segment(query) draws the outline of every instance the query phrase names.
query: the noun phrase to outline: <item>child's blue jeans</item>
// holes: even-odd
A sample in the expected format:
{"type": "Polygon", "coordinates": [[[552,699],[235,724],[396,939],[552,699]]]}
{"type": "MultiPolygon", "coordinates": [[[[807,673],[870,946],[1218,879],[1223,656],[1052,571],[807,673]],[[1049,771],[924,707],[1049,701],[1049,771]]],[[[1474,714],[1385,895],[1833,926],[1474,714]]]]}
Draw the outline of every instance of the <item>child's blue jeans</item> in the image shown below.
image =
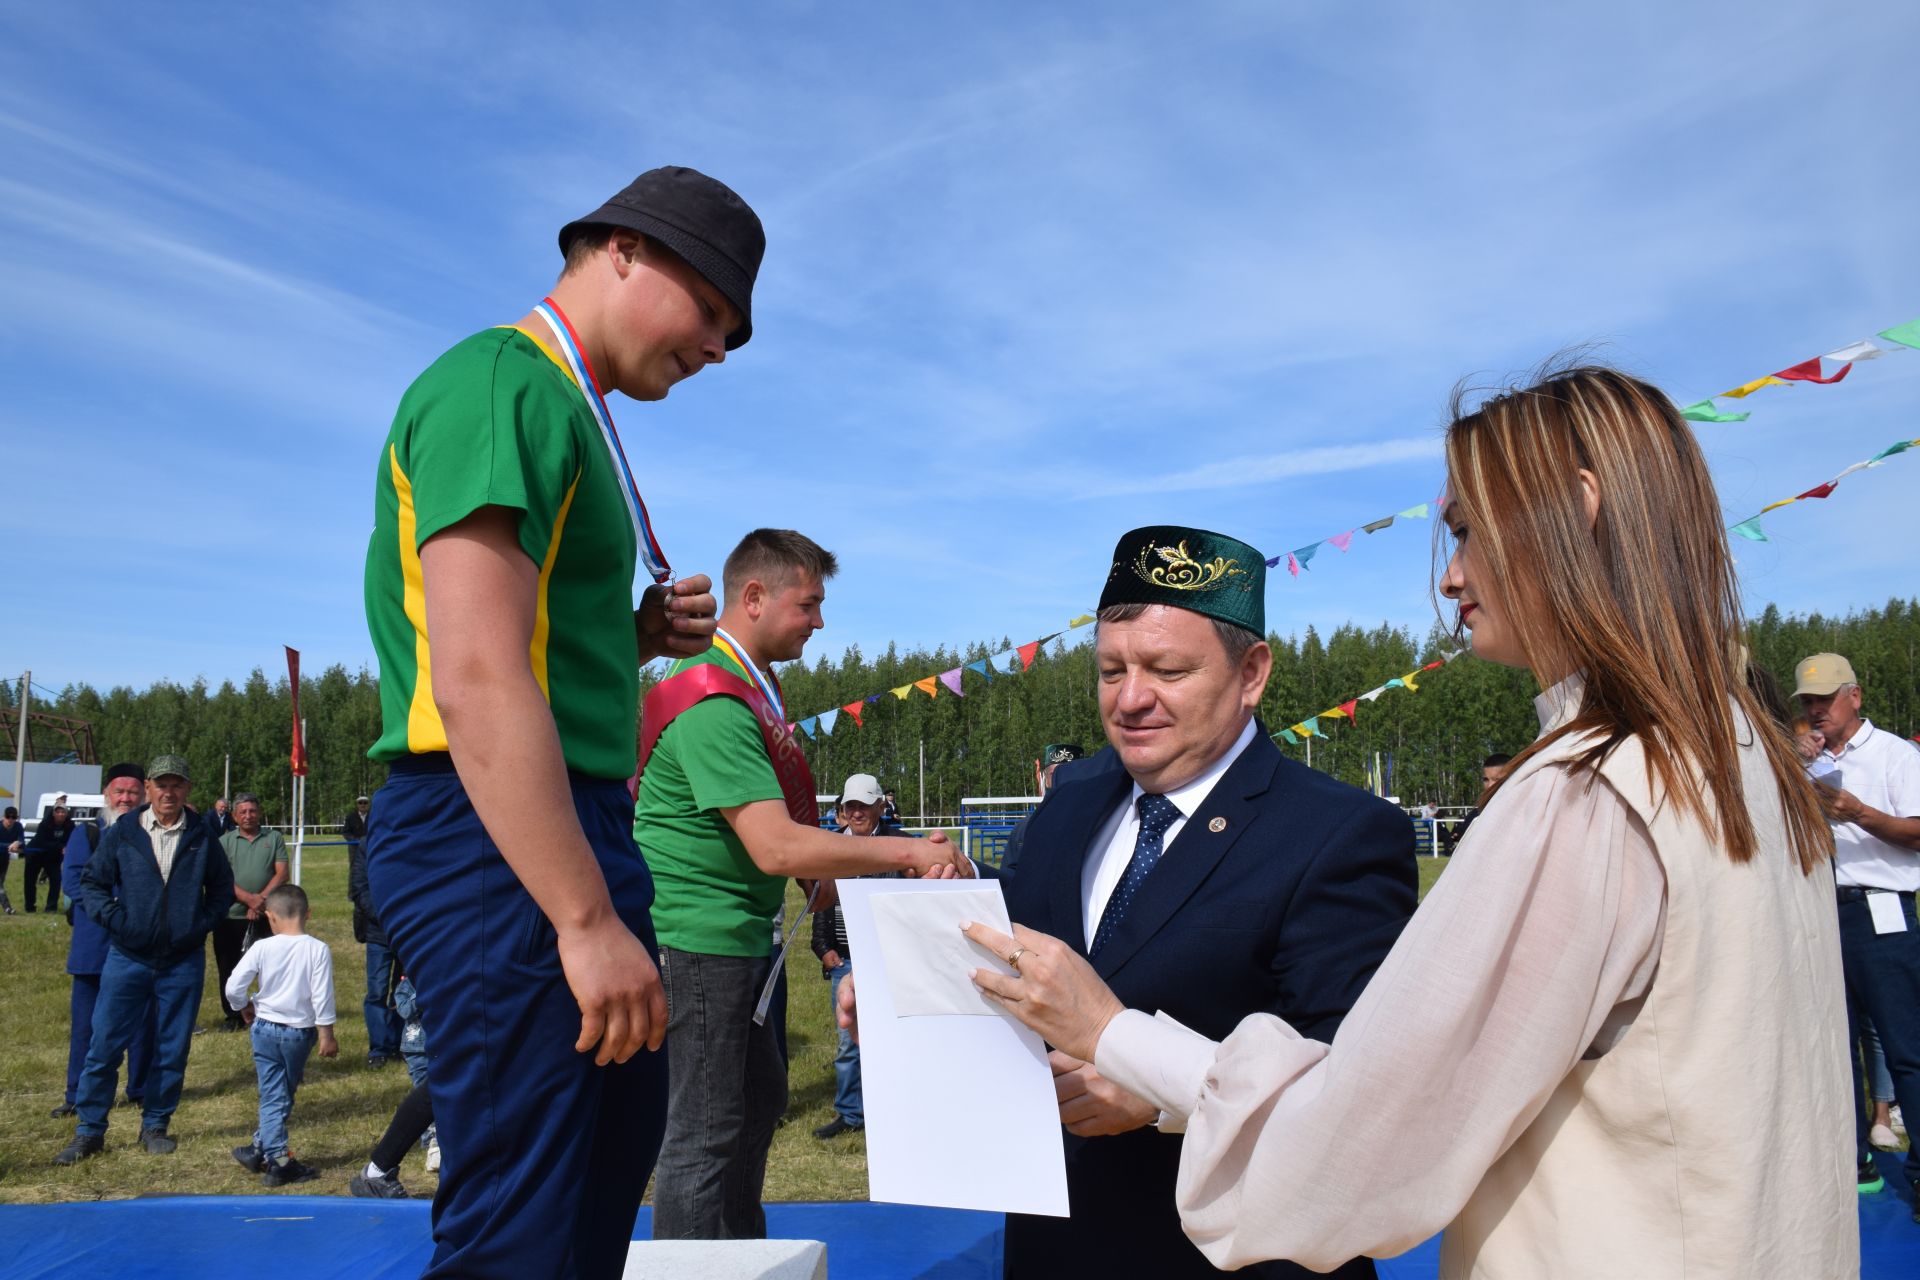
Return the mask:
{"type": "Polygon", "coordinates": [[[252,1025],[251,1040],[259,1087],[259,1123],[253,1139],[254,1145],[270,1163],[276,1163],[288,1157],[287,1122],[307,1060],[317,1040],[316,1028],[295,1028],[257,1017],[252,1025]]]}

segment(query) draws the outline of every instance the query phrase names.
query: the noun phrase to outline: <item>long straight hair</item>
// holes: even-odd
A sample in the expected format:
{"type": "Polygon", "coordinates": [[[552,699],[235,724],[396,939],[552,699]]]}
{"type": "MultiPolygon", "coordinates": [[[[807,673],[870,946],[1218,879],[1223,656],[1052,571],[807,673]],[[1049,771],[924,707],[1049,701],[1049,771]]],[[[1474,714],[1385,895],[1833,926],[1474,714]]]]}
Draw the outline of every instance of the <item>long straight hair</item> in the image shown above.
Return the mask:
{"type": "Polygon", "coordinates": [[[1763,745],[1782,802],[1789,843],[1806,873],[1832,857],[1832,835],[1793,746],[1748,685],[1737,585],[1715,490],[1693,433],[1659,389],[1612,369],[1584,365],[1543,373],[1531,387],[1501,395],[1465,414],[1459,390],[1445,441],[1451,505],[1468,526],[1477,575],[1496,593],[1535,673],[1583,673],[1584,691],[1577,715],[1519,755],[1514,766],[1568,734],[1598,733],[1600,742],[1577,758],[1577,767],[1594,768],[1631,735],[1643,743],[1651,783],[1716,836],[1734,862],[1750,861],[1758,843],[1740,779],[1738,710],[1763,745]],[[1579,470],[1592,472],[1600,495],[1597,519],[1589,528],[1579,470]]]}

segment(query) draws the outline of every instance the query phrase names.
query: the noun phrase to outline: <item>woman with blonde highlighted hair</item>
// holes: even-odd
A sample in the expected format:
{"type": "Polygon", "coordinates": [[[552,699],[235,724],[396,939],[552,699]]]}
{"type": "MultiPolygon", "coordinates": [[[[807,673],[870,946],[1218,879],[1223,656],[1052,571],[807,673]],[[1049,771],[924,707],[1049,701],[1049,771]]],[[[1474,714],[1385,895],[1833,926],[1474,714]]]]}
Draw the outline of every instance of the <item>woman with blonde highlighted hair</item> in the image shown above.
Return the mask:
{"type": "Polygon", "coordinates": [[[1541,733],[1488,792],[1481,816],[1330,1045],[1304,1039],[1278,1018],[1256,1014],[1218,1044],[1146,1011],[1125,1011],[1073,951],[1040,934],[969,929],[978,942],[1021,952],[1018,977],[980,971],[975,981],[1055,1045],[1161,1109],[1161,1127],[1185,1133],[1176,1197],[1187,1233],[1218,1267],[1283,1257],[1325,1270],[1357,1255],[1394,1256],[1444,1227],[1443,1277],[1842,1277],[1859,1273],[1844,1002],[1827,826],[1790,741],[1749,688],[1734,573],[1713,485],[1690,428],[1658,389],[1610,369],[1576,366],[1455,415],[1446,436],[1451,554],[1438,582],[1479,657],[1535,673],[1541,733]]]}

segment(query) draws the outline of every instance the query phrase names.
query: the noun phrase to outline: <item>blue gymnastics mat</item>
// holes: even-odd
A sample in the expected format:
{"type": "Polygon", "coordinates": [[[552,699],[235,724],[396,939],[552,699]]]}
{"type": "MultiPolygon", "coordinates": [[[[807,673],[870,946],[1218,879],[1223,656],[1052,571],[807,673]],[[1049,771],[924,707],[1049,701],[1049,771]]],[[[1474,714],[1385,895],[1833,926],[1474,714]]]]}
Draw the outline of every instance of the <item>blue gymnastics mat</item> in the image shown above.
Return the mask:
{"type": "MultiPolygon", "coordinates": [[[[162,1197],[70,1204],[0,1207],[0,1275],[10,1280],[43,1280],[79,1276],[137,1280],[260,1280],[264,1259],[296,1260],[300,1280],[415,1280],[431,1251],[428,1202],[264,1195],[235,1197],[162,1197]]],[[[771,1236],[825,1241],[831,1280],[998,1280],[1001,1257],[1001,1217],[993,1214],[858,1202],[769,1204],[767,1212],[771,1236]]],[[[1898,1156],[1880,1156],[1889,1190],[1861,1199],[1863,1280],[1909,1280],[1920,1273],[1920,1226],[1912,1223],[1898,1156]]],[[[1433,1280],[1438,1270],[1438,1239],[1377,1265],[1383,1280],[1433,1280]]],[[[650,1211],[643,1208],[635,1235],[650,1235],[650,1211]]]]}

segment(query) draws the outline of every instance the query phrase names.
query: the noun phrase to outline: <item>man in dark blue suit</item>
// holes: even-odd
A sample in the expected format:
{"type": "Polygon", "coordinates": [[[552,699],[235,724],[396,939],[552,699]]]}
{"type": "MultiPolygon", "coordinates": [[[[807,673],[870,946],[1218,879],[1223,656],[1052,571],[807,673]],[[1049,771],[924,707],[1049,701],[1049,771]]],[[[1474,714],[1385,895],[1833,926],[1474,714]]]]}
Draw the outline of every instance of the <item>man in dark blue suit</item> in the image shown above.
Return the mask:
{"type": "MultiPolygon", "coordinates": [[[[1012,921],[1058,937],[1086,956],[1125,1006],[1163,1012],[1204,1035],[1222,1039],[1251,1012],[1271,1012],[1314,1039],[1329,1040],[1396,938],[1417,903],[1412,825],[1397,808],[1283,757],[1254,715],[1273,662],[1264,638],[1264,561],[1250,545],[1200,530],[1152,526],[1121,538],[1102,597],[1096,642],[1101,715],[1112,749],[1061,773],[1022,834],[1020,857],[1001,879],[1012,921]]],[[[1004,1273],[1011,1280],[1088,1276],[1204,1277],[1218,1274],[1182,1232],[1173,1196],[1182,1138],[1155,1130],[1155,1108],[1101,1077],[1093,1066],[1056,1051],[1051,1055],[1065,1136],[1071,1218],[1008,1216],[1004,1273]]],[[[1292,1263],[1266,1263],[1244,1270],[1260,1277],[1308,1275],[1292,1263]]],[[[1334,1274],[1372,1277],[1372,1262],[1358,1258],[1334,1274]]]]}
{"type": "MultiPolygon", "coordinates": [[[[113,764],[105,773],[103,810],[95,820],[77,825],[63,852],[62,891],[72,904],[69,917],[72,931],[66,968],[72,980],[70,1007],[70,1044],[64,1101],[49,1114],[57,1118],[75,1115],[78,1084],[91,1041],[94,1011],[110,943],[107,933],[81,906],[80,875],[105,832],[119,817],[139,807],[144,799],[145,770],[136,763],[113,764]]],[[[152,1057],[157,1011],[151,1000],[127,1052],[127,1100],[135,1104],[143,1102],[152,1057]]]]}

